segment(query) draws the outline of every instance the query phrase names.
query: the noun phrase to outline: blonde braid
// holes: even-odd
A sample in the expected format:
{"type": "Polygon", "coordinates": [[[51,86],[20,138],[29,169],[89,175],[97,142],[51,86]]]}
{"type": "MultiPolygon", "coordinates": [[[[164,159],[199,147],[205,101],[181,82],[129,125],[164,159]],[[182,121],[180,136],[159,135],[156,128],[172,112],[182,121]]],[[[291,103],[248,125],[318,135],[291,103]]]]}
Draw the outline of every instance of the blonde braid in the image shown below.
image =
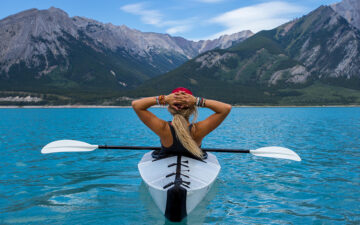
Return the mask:
{"type": "Polygon", "coordinates": [[[191,136],[188,126],[188,122],[189,118],[194,113],[194,117],[192,122],[196,121],[197,115],[197,110],[195,106],[187,109],[181,109],[178,111],[170,107],[168,108],[169,112],[173,115],[173,124],[172,122],[177,137],[181,143],[190,153],[199,158],[203,158],[203,153],[201,149],[199,148],[197,144],[191,136]]]}

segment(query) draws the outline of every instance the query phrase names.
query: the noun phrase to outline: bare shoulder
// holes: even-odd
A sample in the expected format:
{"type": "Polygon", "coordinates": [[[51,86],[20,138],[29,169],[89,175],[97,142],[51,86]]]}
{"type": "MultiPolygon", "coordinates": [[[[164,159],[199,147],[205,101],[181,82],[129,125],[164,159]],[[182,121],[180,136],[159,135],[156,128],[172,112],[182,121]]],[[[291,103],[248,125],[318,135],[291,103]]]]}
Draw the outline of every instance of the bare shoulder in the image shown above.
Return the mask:
{"type": "Polygon", "coordinates": [[[203,138],[219,126],[224,120],[230,112],[232,107],[228,104],[213,100],[206,100],[206,107],[214,111],[214,113],[202,121],[200,121],[195,124],[196,128],[195,132],[195,136],[199,138],[203,138]]]}
{"type": "Polygon", "coordinates": [[[191,136],[200,147],[202,140],[205,137],[201,134],[204,132],[201,132],[201,127],[199,130],[198,123],[194,123],[192,126],[190,131],[191,135],[191,136]]]}
{"type": "Polygon", "coordinates": [[[164,121],[165,123],[161,133],[159,136],[160,138],[160,140],[163,146],[168,147],[172,145],[173,143],[173,138],[171,132],[170,126],[168,122],[166,121],[164,121]]]}

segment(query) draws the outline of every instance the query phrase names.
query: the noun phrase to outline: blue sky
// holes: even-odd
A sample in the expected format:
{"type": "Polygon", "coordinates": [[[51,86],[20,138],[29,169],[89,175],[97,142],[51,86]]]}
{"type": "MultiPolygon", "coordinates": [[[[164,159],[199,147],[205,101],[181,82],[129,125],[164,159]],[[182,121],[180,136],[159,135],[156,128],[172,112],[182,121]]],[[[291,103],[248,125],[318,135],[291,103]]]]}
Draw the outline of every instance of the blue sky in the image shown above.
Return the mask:
{"type": "Polygon", "coordinates": [[[31,8],[43,9],[47,9],[52,6],[59,8],[67,12],[71,16],[81,16],[93,19],[105,23],[111,23],[115,25],[124,25],[145,32],[150,32],[167,33],[173,36],[181,36],[191,40],[210,39],[216,38],[224,34],[230,34],[244,30],[250,30],[254,32],[261,30],[274,28],[288,21],[306,14],[315,9],[321,5],[328,5],[341,1],[339,0],[282,0],[278,1],[260,0],[168,0],[161,1],[157,0],[148,1],[138,0],[69,0],[1,0],[0,7],[0,19],[4,18],[9,15],[31,8]]]}

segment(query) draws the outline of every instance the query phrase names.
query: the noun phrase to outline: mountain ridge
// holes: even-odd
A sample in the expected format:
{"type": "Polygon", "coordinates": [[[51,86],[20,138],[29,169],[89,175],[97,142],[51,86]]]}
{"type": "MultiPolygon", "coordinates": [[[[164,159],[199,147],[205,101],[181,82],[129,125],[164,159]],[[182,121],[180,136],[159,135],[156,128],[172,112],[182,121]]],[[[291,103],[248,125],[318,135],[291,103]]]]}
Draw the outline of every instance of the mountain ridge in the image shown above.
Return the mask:
{"type": "Polygon", "coordinates": [[[340,2],[330,5],[334,11],[335,11],[340,15],[344,17],[348,22],[357,28],[360,29],[360,1],[356,0],[344,0],[340,2]]]}
{"type": "Polygon", "coordinates": [[[172,71],[168,73],[143,83],[137,91],[143,95],[157,95],[166,90],[170,90],[179,84],[190,88],[200,95],[216,97],[234,104],[248,104],[249,98],[255,104],[297,104],[301,105],[312,104],[360,104],[360,98],[360,41],[360,32],[329,6],[323,6],[298,19],[289,22],[271,30],[259,32],[246,40],[228,49],[220,50],[212,50],[198,56],[172,71]],[[314,91],[313,87],[319,87],[319,91],[328,89],[329,96],[324,96],[320,93],[314,91]],[[346,94],[342,93],[352,93],[353,96],[346,94]],[[353,93],[350,89],[354,89],[353,93]]]}
{"type": "MultiPolygon", "coordinates": [[[[135,86],[145,80],[170,70],[176,67],[205,50],[218,47],[230,46],[234,42],[242,41],[253,34],[249,30],[234,35],[209,41],[190,41],[180,37],[173,37],[167,34],[161,34],[150,32],[143,32],[123,26],[116,26],[110,23],[104,24],[94,20],[76,16],[71,18],[63,10],[52,7],[47,10],[30,9],[7,17],[0,21],[0,37],[2,41],[0,45],[0,78],[5,82],[10,81],[9,86],[15,87],[15,84],[21,84],[21,80],[16,77],[30,81],[29,86],[39,84],[46,88],[46,83],[53,84],[61,80],[67,84],[58,83],[57,88],[61,88],[62,84],[66,88],[72,87],[76,89],[91,87],[97,87],[99,83],[104,83],[104,87],[109,87],[113,89],[120,89],[135,86]],[[87,69],[83,64],[94,64],[91,69],[87,69]],[[85,55],[93,55],[91,59],[85,55]],[[25,79],[24,73],[28,74],[25,79]],[[69,59],[76,56],[76,59],[69,59]]],[[[21,89],[26,88],[26,83],[17,87],[21,89]]]]}

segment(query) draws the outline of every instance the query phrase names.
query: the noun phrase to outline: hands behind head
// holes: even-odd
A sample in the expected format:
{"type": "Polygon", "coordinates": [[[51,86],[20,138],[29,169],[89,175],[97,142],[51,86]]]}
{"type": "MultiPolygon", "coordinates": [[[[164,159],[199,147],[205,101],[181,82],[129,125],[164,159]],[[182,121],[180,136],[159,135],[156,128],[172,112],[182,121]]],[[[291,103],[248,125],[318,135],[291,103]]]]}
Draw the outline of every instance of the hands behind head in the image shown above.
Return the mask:
{"type": "Polygon", "coordinates": [[[175,110],[179,110],[191,107],[196,104],[196,99],[193,95],[187,94],[187,93],[183,91],[181,91],[174,93],[170,94],[165,97],[165,101],[169,104],[169,106],[175,109],[175,110]]]}

